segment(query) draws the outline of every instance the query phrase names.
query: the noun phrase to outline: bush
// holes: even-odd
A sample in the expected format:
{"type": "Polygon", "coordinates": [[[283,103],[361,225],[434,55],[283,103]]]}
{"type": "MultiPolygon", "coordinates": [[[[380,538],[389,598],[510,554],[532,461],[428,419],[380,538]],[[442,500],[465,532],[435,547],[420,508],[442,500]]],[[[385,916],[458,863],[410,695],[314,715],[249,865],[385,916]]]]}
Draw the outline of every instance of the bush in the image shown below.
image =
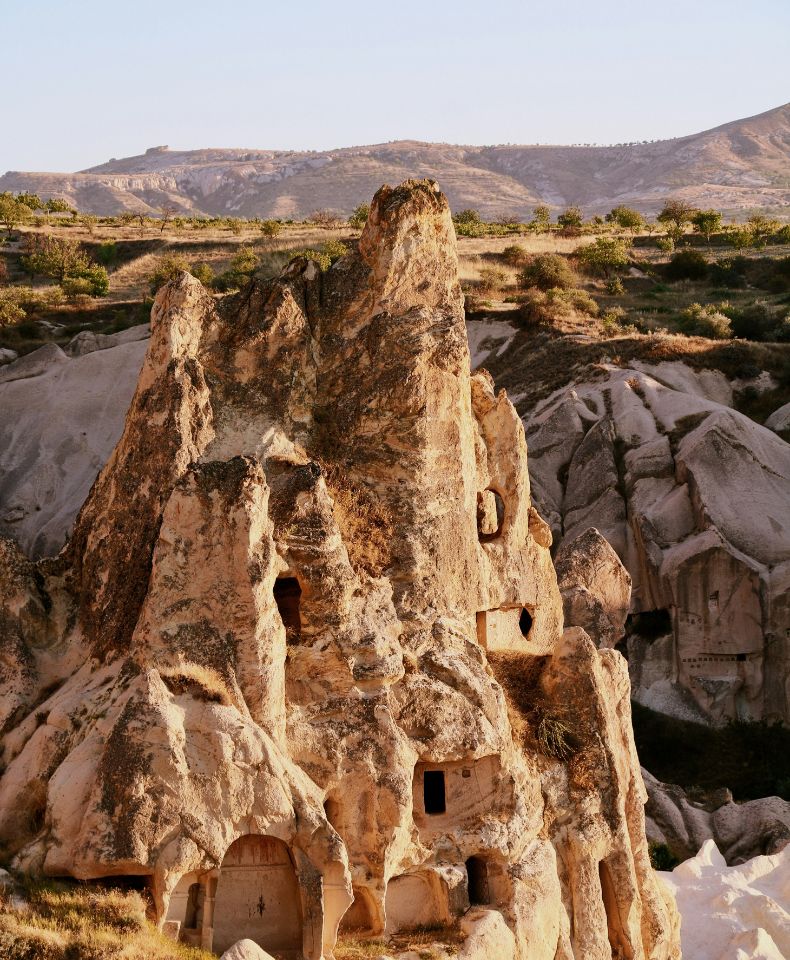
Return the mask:
{"type": "Polygon", "coordinates": [[[599,312],[599,307],[596,301],[586,291],[576,288],[565,290],[555,288],[548,291],[546,295],[548,304],[560,308],[560,312],[573,311],[586,314],[593,317],[597,316],[599,312]]]}
{"type": "Polygon", "coordinates": [[[733,332],[729,318],[713,304],[702,305],[698,303],[693,303],[680,314],[680,326],[682,331],[689,334],[714,339],[727,339],[733,337],[733,332]]]}
{"type": "Polygon", "coordinates": [[[592,243],[577,249],[576,255],[583,268],[589,273],[607,275],[613,270],[624,268],[628,263],[628,244],[622,239],[611,237],[599,237],[592,243]]]}
{"type": "Polygon", "coordinates": [[[80,281],[87,285],[87,292],[89,296],[96,297],[101,297],[106,296],[109,291],[109,279],[105,267],[98,264],[92,264],[80,269],[77,273],[72,276],[65,278],[61,285],[66,293],[66,284],[71,281],[80,281]]]}
{"type": "Polygon", "coordinates": [[[535,287],[544,291],[554,288],[567,289],[575,286],[576,278],[574,273],[566,259],[558,254],[547,253],[535,256],[524,268],[519,275],[519,284],[525,288],[535,287]]]}
{"type": "Polygon", "coordinates": [[[684,249],[674,254],[664,269],[665,276],[672,281],[685,280],[701,280],[706,277],[708,270],[708,261],[702,253],[693,249],[684,249]]]}
{"type": "Polygon", "coordinates": [[[606,282],[606,292],[610,295],[622,295],[624,292],[624,287],[622,281],[619,277],[611,277],[606,282]]]}
{"type": "Polygon", "coordinates": [[[27,315],[24,309],[11,299],[4,296],[0,296],[0,328],[17,324],[23,321],[27,315]]]}
{"type": "Polygon", "coordinates": [[[176,255],[162,256],[155,263],[154,269],[149,278],[149,282],[151,293],[155,294],[166,284],[177,277],[183,272],[190,272],[190,264],[184,257],[176,255]]]}
{"type": "Polygon", "coordinates": [[[323,244],[323,252],[330,258],[330,263],[334,263],[343,257],[348,253],[348,247],[340,241],[336,239],[330,239],[323,244]]]}
{"type": "Polygon", "coordinates": [[[118,255],[117,244],[113,241],[108,241],[98,245],[95,250],[94,257],[98,263],[105,267],[112,267],[117,263],[118,255]]]}
{"type": "Polygon", "coordinates": [[[657,245],[660,250],[666,253],[672,253],[675,248],[675,242],[673,238],[669,236],[658,238],[656,242],[657,245]]]}
{"type": "Polygon", "coordinates": [[[480,270],[480,277],[477,289],[480,294],[484,295],[488,295],[501,292],[507,283],[508,279],[508,275],[506,271],[493,267],[485,267],[480,270]]]}
{"type": "Polygon", "coordinates": [[[190,271],[192,275],[202,283],[204,287],[209,288],[212,286],[214,279],[214,271],[208,263],[200,263],[191,267],[190,271]]]}
{"type": "Polygon", "coordinates": [[[363,203],[356,207],[348,219],[349,225],[356,229],[362,229],[367,221],[369,214],[369,204],[363,203]]]}
{"type": "Polygon", "coordinates": [[[324,243],[319,251],[311,248],[295,252],[290,260],[292,260],[302,257],[309,260],[315,261],[319,266],[322,272],[326,272],[333,263],[344,256],[348,253],[348,249],[345,244],[336,239],[332,239],[324,243]]]}
{"type": "Polygon", "coordinates": [[[755,341],[773,341],[786,342],[790,333],[790,319],[786,308],[775,307],[763,300],[759,300],[738,309],[732,308],[724,310],[730,319],[733,332],[738,337],[755,341]]]}
{"type": "Polygon", "coordinates": [[[649,842],[649,853],[651,865],[654,870],[663,871],[672,871],[681,861],[672,854],[668,846],[664,843],[649,842]]]}
{"type": "Polygon", "coordinates": [[[260,229],[262,234],[267,237],[275,237],[279,235],[283,228],[281,223],[274,219],[266,219],[261,222],[260,229]]]}
{"type": "Polygon", "coordinates": [[[529,258],[529,256],[525,248],[518,244],[513,244],[505,247],[502,253],[502,258],[509,264],[513,266],[520,266],[526,263],[529,258]]]}
{"type": "Polygon", "coordinates": [[[583,214],[581,208],[577,206],[571,206],[557,216],[557,222],[560,227],[566,229],[570,228],[575,229],[581,228],[583,221],[583,214]]]}

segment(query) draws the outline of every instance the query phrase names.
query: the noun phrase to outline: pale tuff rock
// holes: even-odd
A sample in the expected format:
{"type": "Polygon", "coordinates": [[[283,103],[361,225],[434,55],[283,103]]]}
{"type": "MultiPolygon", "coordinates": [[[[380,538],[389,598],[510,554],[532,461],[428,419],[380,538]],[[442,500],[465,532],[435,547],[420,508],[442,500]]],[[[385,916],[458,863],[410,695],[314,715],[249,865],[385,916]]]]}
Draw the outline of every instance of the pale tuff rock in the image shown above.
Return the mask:
{"type": "Polygon", "coordinates": [[[573,540],[564,542],[555,556],[555,567],[563,600],[565,623],[585,629],[599,647],[612,648],[622,639],[630,603],[631,589],[631,577],[610,545],[595,528],[590,528],[573,540]]]}
{"type": "Polygon", "coordinates": [[[630,729],[628,676],[620,654],[597,648],[581,629],[562,630],[562,603],[549,551],[552,534],[531,503],[524,430],[514,408],[483,371],[471,377],[450,211],[433,182],[410,182],[378,192],[359,248],[322,275],[315,264],[297,260],[276,280],[256,285],[217,308],[197,281],[185,274],[159,292],[152,315],[152,335],[123,434],[76,520],[74,535],[58,558],[33,564],[9,543],[1,553],[4,771],[0,780],[0,841],[18,869],[84,878],[131,874],[149,879],[158,919],[171,934],[223,953],[246,937],[268,951],[330,957],[340,927],[380,933],[438,924],[456,925],[472,904],[490,913],[467,915],[470,942],[503,944],[519,960],[607,960],[614,955],[662,960],[678,956],[675,909],[650,869],[644,831],[644,791],[630,729]]]}
{"type": "Polygon", "coordinates": [[[728,867],[712,840],[707,840],[694,858],[681,864],[670,874],[660,874],[674,893],[681,908],[683,920],[681,929],[683,956],[699,960],[784,960],[790,955],[790,885],[790,846],[772,856],[760,856],[739,865],[728,867]]]}
{"type": "Polygon", "coordinates": [[[717,724],[730,718],[790,720],[790,458],[790,446],[779,437],[726,406],[732,395],[725,378],[718,373],[697,374],[680,364],[663,363],[655,367],[607,368],[602,378],[559,391],[538,407],[527,420],[531,475],[535,502],[550,526],[561,549],[593,525],[611,544],[633,579],[631,612],[636,615],[629,631],[628,655],[635,698],[656,710],[717,724]]]}
{"type": "Polygon", "coordinates": [[[133,394],[147,346],[142,335],[147,335],[147,327],[141,326],[108,337],[85,332],[76,336],[64,351],[52,343],[0,369],[0,535],[13,537],[27,554],[34,557],[54,555],[61,549],[98,473],[106,463],[123,430],[124,419],[133,394]]]}
{"type": "Polygon", "coordinates": [[[642,773],[649,796],[646,808],[648,840],[666,844],[674,856],[681,860],[692,857],[705,841],[712,839],[728,864],[739,864],[759,855],[777,853],[790,843],[790,803],[776,796],[735,803],[728,789],[713,790],[702,800],[692,800],[680,786],[662,783],[643,769],[642,773]]]}

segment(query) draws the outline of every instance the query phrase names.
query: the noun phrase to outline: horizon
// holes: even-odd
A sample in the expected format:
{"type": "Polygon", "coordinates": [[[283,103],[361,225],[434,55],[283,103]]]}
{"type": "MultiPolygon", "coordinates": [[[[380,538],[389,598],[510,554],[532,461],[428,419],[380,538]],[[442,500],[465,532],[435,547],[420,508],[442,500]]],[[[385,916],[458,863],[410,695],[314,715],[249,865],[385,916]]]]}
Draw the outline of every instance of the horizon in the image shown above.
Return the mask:
{"type": "Polygon", "coordinates": [[[7,0],[4,18],[9,36],[32,37],[31,43],[17,43],[6,57],[7,76],[25,78],[4,108],[9,130],[15,133],[0,145],[0,171],[78,172],[118,158],[140,155],[138,144],[185,143],[177,151],[243,149],[284,152],[324,152],[405,141],[462,146],[606,146],[678,139],[777,109],[777,90],[788,89],[785,38],[790,30],[790,7],[775,0],[756,0],[744,24],[734,0],[703,0],[688,11],[679,0],[669,0],[660,11],[634,9],[622,0],[605,0],[592,11],[579,0],[565,0],[548,11],[540,4],[498,0],[487,5],[484,21],[472,0],[438,0],[428,12],[415,0],[404,0],[395,19],[354,0],[327,7],[314,0],[304,2],[298,16],[248,0],[234,0],[223,19],[234,47],[214,28],[215,8],[207,2],[139,0],[133,20],[92,0],[84,0],[77,12],[50,0],[7,0]],[[266,147],[239,147],[250,142],[269,143],[266,147]]]}

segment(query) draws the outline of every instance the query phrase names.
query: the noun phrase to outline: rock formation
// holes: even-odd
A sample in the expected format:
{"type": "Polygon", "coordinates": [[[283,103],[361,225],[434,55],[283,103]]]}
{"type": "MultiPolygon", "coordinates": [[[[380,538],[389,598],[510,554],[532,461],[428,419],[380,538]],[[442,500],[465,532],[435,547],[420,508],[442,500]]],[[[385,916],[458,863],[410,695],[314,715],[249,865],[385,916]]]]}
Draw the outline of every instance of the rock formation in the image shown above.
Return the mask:
{"type": "Polygon", "coordinates": [[[662,783],[643,768],[642,773],[649,797],[646,807],[648,839],[652,842],[664,843],[676,858],[683,860],[693,857],[705,842],[712,839],[728,864],[739,864],[761,855],[772,855],[784,849],[790,842],[790,802],[775,796],[735,803],[730,791],[724,788],[709,792],[703,798],[693,799],[678,785],[662,783]]]}
{"type": "Polygon", "coordinates": [[[635,362],[630,368],[608,367],[597,380],[577,384],[554,394],[529,415],[527,433],[534,498],[561,547],[594,525],[617,552],[633,580],[628,656],[634,695],[642,704],[680,717],[718,723],[730,718],[790,721],[790,444],[731,408],[732,391],[724,375],[711,371],[696,373],[678,362],[649,367],[635,362]]]}
{"type": "Polygon", "coordinates": [[[410,181],[378,191],[358,249],[322,274],[315,263],[296,259],[278,279],[253,286],[219,305],[186,273],[165,287],[155,301],[148,350],[120,440],[78,515],[72,536],[59,556],[32,562],[7,540],[0,551],[0,640],[3,771],[0,780],[0,839],[6,857],[18,870],[79,877],[136,876],[151,889],[158,921],[179,938],[222,952],[246,936],[268,951],[330,957],[340,928],[391,931],[456,922],[471,905],[487,909],[474,936],[507,938],[489,912],[501,912],[519,960],[603,960],[615,956],[661,960],[678,955],[675,912],[650,867],[644,831],[645,794],[631,734],[627,669],[619,653],[597,649],[582,629],[562,630],[562,604],[550,555],[551,533],[532,505],[523,428],[515,409],[483,371],[471,377],[450,209],[433,182],[410,181]]]}
{"type": "Polygon", "coordinates": [[[14,539],[29,557],[51,556],[60,550],[93,483],[119,439],[146,350],[147,326],[138,326],[110,336],[84,331],[73,338],[65,351],[53,343],[0,368],[0,512],[0,534],[14,539]]]}
{"type": "Polygon", "coordinates": [[[591,527],[573,540],[564,542],[555,556],[555,567],[563,603],[565,625],[583,627],[598,647],[613,648],[623,637],[631,598],[631,577],[610,545],[595,528],[591,527]]]}

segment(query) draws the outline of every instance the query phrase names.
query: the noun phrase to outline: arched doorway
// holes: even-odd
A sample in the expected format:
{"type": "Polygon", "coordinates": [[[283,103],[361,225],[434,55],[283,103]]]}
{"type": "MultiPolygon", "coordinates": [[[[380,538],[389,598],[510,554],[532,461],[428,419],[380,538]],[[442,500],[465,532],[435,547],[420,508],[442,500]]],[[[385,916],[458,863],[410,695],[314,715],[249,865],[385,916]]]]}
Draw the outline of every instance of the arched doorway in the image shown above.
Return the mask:
{"type": "Polygon", "coordinates": [[[260,835],[248,835],[239,838],[228,849],[222,863],[215,899],[213,949],[215,953],[221,954],[240,939],[250,938],[267,951],[301,951],[303,937],[300,895],[296,873],[287,844],[273,837],[260,835]]]}

